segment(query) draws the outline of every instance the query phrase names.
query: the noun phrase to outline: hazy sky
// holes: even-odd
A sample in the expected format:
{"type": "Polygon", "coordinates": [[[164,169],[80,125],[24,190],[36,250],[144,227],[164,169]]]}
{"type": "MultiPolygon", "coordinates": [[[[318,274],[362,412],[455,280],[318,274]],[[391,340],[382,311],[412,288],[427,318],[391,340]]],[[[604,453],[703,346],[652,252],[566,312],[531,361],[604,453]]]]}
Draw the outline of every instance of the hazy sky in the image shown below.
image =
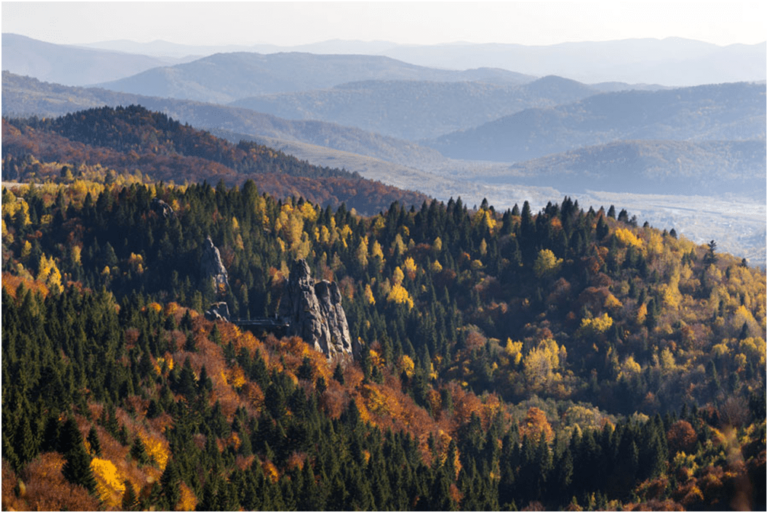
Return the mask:
{"type": "Polygon", "coordinates": [[[572,41],[596,41],[648,37],[652,38],[683,37],[724,45],[738,43],[751,44],[766,41],[768,12],[766,1],[646,0],[519,0],[487,2],[365,2],[135,2],[2,2],[2,30],[54,43],[75,44],[121,39],[145,42],[161,39],[177,43],[205,45],[270,43],[280,45],[296,45],[335,39],[372,41],[381,40],[407,44],[430,44],[462,41],[480,43],[492,42],[543,45],[572,41]]]}

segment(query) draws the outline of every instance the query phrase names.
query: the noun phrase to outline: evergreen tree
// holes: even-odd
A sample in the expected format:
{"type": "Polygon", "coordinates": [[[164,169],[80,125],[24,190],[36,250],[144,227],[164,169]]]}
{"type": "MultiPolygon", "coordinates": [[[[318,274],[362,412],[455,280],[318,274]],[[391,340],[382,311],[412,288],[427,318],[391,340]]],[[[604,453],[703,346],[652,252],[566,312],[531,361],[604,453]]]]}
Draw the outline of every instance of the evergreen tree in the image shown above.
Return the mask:
{"type": "Polygon", "coordinates": [[[95,493],[97,484],[92,472],[90,464],[91,460],[84,447],[82,441],[72,449],[65,455],[66,461],[62,469],[62,475],[69,481],[74,484],[83,486],[91,493],[95,493]]]}
{"type": "Polygon", "coordinates": [[[163,473],[160,480],[162,490],[162,494],[165,504],[167,510],[174,510],[181,498],[180,483],[180,478],[175,464],[173,460],[169,460],[163,473]]]}
{"type": "Polygon", "coordinates": [[[101,456],[101,446],[97,431],[93,425],[89,431],[87,438],[88,443],[89,443],[92,455],[101,456]]]}

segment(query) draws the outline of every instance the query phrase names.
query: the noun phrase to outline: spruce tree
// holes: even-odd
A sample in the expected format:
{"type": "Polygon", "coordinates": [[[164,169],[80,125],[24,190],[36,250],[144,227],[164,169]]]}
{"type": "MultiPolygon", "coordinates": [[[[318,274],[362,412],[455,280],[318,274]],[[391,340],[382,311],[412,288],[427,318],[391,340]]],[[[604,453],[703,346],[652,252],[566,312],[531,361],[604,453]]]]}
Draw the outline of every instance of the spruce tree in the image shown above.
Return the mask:
{"type": "Polygon", "coordinates": [[[101,446],[97,431],[93,425],[88,432],[87,440],[90,446],[91,453],[97,456],[101,456],[101,446]]]}
{"type": "Polygon", "coordinates": [[[145,447],[140,437],[136,436],[131,447],[130,452],[131,457],[141,466],[147,464],[150,460],[145,447]]]}
{"type": "Polygon", "coordinates": [[[90,456],[88,455],[82,441],[65,455],[66,461],[62,469],[63,476],[69,481],[74,484],[83,486],[91,493],[95,493],[97,484],[92,472],[90,464],[91,460],[90,456]]]}
{"type": "Polygon", "coordinates": [[[134,511],[138,506],[138,500],[133,486],[129,480],[124,481],[125,489],[122,500],[121,505],[122,510],[127,511],[134,511]]]}
{"type": "Polygon", "coordinates": [[[180,479],[176,466],[172,459],[167,462],[166,467],[161,477],[160,481],[162,489],[162,493],[166,509],[170,510],[174,510],[181,498],[180,479]]]}

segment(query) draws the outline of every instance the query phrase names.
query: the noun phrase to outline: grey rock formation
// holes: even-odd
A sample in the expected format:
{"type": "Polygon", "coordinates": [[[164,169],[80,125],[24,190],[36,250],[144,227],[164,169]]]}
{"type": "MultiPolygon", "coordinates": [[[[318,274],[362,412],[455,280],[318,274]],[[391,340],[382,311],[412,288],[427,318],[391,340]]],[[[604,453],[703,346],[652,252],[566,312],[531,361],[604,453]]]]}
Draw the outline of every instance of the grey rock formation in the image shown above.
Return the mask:
{"type": "Polygon", "coordinates": [[[317,283],[312,279],[309,266],[304,259],[295,262],[280,305],[280,316],[290,322],[289,335],[299,336],[306,342],[314,346],[316,350],[321,351],[329,358],[350,354],[357,358],[361,354],[359,344],[353,344],[350,337],[346,316],[341,304],[341,296],[337,285],[324,280],[317,283]]]}
{"type": "Polygon", "coordinates": [[[164,201],[157,198],[153,198],[151,202],[151,206],[154,211],[161,215],[165,218],[169,218],[173,219],[177,216],[171,206],[164,201]]]}
{"type": "Polygon", "coordinates": [[[209,309],[205,313],[205,318],[211,321],[222,320],[229,322],[230,320],[230,313],[226,302],[218,302],[212,304],[209,309]]]}
{"type": "Polygon", "coordinates": [[[222,262],[219,250],[214,245],[209,235],[203,243],[203,252],[201,260],[201,280],[212,280],[214,289],[218,293],[224,293],[229,287],[227,271],[222,262]]]}

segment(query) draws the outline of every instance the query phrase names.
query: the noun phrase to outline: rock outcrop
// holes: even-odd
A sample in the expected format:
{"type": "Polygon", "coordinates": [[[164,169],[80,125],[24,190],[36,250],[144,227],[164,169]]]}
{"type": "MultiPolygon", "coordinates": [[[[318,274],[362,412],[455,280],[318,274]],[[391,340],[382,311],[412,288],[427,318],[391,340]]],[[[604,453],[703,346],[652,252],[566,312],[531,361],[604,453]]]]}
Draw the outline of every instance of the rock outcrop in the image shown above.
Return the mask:
{"type": "Polygon", "coordinates": [[[351,354],[357,359],[360,355],[361,349],[359,343],[352,343],[345,313],[341,304],[341,295],[337,285],[324,280],[316,283],[311,276],[309,265],[303,259],[295,262],[280,305],[280,316],[291,323],[287,334],[298,336],[329,358],[351,354]]]}
{"type": "Polygon", "coordinates": [[[215,247],[209,235],[203,243],[203,253],[201,259],[201,281],[208,280],[212,280],[214,289],[218,293],[224,293],[229,287],[227,271],[222,262],[219,250],[215,247]]]}
{"type": "Polygon", "coordinates": [[[205,313],[205,318],[211,321],[222,320],[229,322],[230,320],[230,315],[227,303],[225,302],[218,302],[211,305],[209,309],[205,313]]]}
{"type": "Polygon", "coordinates": [[[175,212],[169,204],[162,200],[157,198],[153,198],[151,202],[151,206],[153,210],[166,219],[170,218],[172,219],[176,217],[175,212]]]}

